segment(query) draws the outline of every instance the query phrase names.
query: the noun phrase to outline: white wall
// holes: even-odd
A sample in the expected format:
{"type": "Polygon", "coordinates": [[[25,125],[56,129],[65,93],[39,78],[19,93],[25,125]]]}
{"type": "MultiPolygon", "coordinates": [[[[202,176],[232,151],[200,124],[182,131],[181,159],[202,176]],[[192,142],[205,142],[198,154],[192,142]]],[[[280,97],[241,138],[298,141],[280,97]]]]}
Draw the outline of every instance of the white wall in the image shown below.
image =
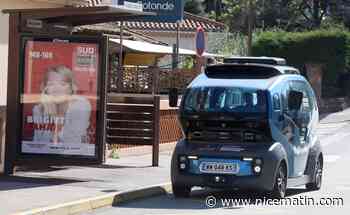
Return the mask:
{"type": "Polygon", "coordinates": [[[0,13],[0,25],[2,29],[0,36],[0,106],[5,106],[6,104],[7,81],[7,71],[8,51],[8,15],[0,13]]]}
{"type": "MultiPolygon", "coordinates": [[[[180,34],[180,42],[179,47],[185,49],[189,49],[195,51],[196,51],[195,38],[195,32],[187,32],[180,34]]],[[[175,44],[176,42],[176,35],[175,33],[157,32],[143,32],[150,36],[156,39],[156,40],[164,42],[170,45],[175,44]]],[[[208,37],[206,34],[206,46],[207,48],[208,41],[208,37]]]]}
{"type": "MultiPolygon", "coordinates": [[[[162,33],[155,33],[147,32],[148,35],[159,41],[161,41],[171,45],[176,43],[176,34],[162,33]]],[[[187,34],[186,36],[182,35],[180,37],[180,48],[195,50],[195,42],[194,40],[195,34],[189,35],[187,34]]]]}

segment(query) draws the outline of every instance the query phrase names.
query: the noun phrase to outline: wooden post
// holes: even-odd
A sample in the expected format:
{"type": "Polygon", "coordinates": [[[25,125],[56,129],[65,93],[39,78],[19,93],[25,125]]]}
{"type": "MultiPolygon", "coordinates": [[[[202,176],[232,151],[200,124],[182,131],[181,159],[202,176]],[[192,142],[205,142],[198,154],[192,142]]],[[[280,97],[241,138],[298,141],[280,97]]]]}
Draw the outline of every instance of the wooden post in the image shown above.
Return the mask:
{"type": "Polygon", "coordinates": [[[8,83],[7,110],[6,134],[5,149],[5,167],[4,172],[6,175],[10,175],[14,173],[15,161],[16,159],[17,145],[20,141],[20,137],[18,135],[19,124],[20,124],[17,120],[18,115],[20,112],[20,90],[19,86],[20,74],[19,68],[20,62],[20,53],[19,55],[20,39],[19,33],[20,25],[20,13],[14,13],[9,15],[9,36],[8,59],[8,79],[8,83]]]}
{"type": "Polygon", "coordinates": [[[0,173],[1,175],[4,171],[3,169],[4,161],[3,150],[5,142],[5,135],[6,117],[6,108],[0,106],[0,173]]]}
{"type": "Polygon", "coordinates": [[[160,128],[160,96],[158,95],[156,96],[154,96],[154,106],[153,125],[153,141],[154,139],[152,150],[152,166],[154,167],[159,166],[159,148],[160,140],[159,136],[160,128]]]}
{"type": "Polygon", "coordinates": [[[159,72],[159,67],[151,67],[152,71],[152,83],[153,87],[152,88],[152,92],[153,96],[158,95],[159,93],[159,76],[160,70],[159,72]]]}

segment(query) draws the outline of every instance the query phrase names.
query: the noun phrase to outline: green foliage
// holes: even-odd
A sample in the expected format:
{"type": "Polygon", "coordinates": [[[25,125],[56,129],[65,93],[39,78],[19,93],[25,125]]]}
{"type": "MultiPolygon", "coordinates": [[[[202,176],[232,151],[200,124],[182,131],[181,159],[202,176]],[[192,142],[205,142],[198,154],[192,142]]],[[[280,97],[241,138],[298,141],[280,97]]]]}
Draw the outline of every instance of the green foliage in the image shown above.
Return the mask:
{"type": "Polygon", "coordinates": [[[186,57],[182,57],[181,61],[179,66],[181,67],[179,68],[186,69],[192,69],[194,66],[194,60],[192,56],[184,56],[186,57]]]}
{"type": "Polygon", "coordinates": [[[191,13],[199,15],[204,15],[204,8],[202,0],[185,0],[185,11],[191,13]]]}
{"type": "MultiPolygon", "coordinates": [[[[248,54],[247,47],[247,36],[242,33],[239,32],[233,33],[227,31],[223,33],[208,32],[208,43],[207,50],[209,53],[213,53],[218,54],[225,56],[245,56],[248,54]]],[[[255,41],[263,31],[260,29],[255,29],[253,33],[253,41],[255,41]]]]}
{"type": "Polygon", "coordinates": [[[292,33],[283,31],[272,31],[261,33],[257,40],[253,44],[253,48],[252,52],[254,56],[269,56],[282,57],[287,59],[288,64],[296,67],[303,71],[306,63],[315,63],[322,64],[324,69],[324,84],[335,84],[337,73],[343,72],[349,65],[350,56],[349,53],[350,47],[349,43],[350,39],[350,34],[340,28],[336,28],[334,29],[330,29],[305,32],[292,33]]]}
{"type": "Polygon", "coordinates": [[[223,10],[220,17],[218,17],[218,20],[225,23],[229,28],[231,32],[240,31],[246,31],[245,26],[246,28],[247,10],[247,0],[223,0],[222,2],[224,6],[223,5],[223,10]]]}
{"type": "Polygon", "coordinates": [[[110,153],[110,158],[115,159],[119,159],[120,158],[119,155],[118,150],[115,148],[113,148],[111,154],[110,153]]]}

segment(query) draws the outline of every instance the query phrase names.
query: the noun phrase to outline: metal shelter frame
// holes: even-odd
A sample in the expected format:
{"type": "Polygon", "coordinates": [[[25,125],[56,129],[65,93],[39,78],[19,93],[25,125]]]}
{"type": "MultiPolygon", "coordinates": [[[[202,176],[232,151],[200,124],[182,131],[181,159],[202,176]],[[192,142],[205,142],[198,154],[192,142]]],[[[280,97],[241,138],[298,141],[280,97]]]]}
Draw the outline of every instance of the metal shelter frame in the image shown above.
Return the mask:
{"type": "MultiPolygon", "coordinates": [[[[96,145],[100,145],[96,159],[84,160],[72,157],[56,156],[24,156],[19,153],[18,147],[20,143],[20,136],[21,97],[21,80],[23,77],[21,73],[21,57],[22,49],[21,45],[23,35],[48,36],[54,36],[58,38],[62,38],[73,37],[78,38],[82,35],[74,36],[71,35],[72,28],[79,25],[94,24],[106,22],[127,20],[133,17],[141,15],[155,15],[152,13],[148,13],[121,8],[106,6],[99,6],[95,7],[72,7],[52,8],[30,9],[10,9],[4,10],[1,12],[9,14],[9,42],[8,65],[8,86],[7,109],[7,118],[5,152],[5,169],[4,173],[8,175],[14,173],[15,166],[23,164],[40,165],[44,163],[47,165],[74,165],[101,164],[105,159],[104,153],[105,149],[105,132],[106,124],[105,120],[107,88],[105,75],[107,74],[108,66],[108,36],[100,36],[92,37],[91,40],[98,42],[102,46],[101,63],[101,71],[98,91],[100,99],[99,104],[98,119],[101,124],[101,133],[96,141],[96,145]]],[[[88,39],[90,37],[81,36],[88,39]]]]}

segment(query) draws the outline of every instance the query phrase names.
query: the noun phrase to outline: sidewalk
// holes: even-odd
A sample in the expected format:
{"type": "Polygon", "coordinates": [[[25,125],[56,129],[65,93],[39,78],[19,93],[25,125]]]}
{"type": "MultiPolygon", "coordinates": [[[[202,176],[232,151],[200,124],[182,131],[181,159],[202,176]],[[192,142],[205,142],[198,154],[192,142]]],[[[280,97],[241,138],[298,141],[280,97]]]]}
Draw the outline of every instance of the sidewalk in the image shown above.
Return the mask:
{"type": "Polygon", "coordinates": [[[170,164],[171,152],[160,152],[160,167],[151,167],[151,155],[131,156],[118,159],[109,159],[106,164],[97,166],[83,167],[60,167],[37,171],[16,172],[16,176],[10,177],[0,177],[0,214],[3,215],[26,211],[32,209],[60,204],[103,195],[111,193],[139,189],[145,187],[159,184],[168,183],[170,179],[170,164]]]}

